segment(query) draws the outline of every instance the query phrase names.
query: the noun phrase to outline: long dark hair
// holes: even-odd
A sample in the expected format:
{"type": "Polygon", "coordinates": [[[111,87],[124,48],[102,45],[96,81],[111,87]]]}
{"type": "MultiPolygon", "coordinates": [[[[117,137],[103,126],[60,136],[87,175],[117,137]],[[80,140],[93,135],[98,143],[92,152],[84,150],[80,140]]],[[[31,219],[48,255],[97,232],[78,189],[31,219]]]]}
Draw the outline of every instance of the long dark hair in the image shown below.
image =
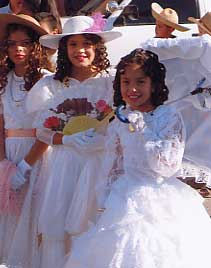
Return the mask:
{"type": "Polygon", "coordinates": [[[41,69],[48,69],[49,62],[47,56],[39,43],[39,35],[31,29],[25,26],[18,24],[9,24],[6,31],[7,35],[5,36],[5,40],[1,43],[0,48],[1,53],[0,54],[0,94],[3,93],[8,82],[7,75],[10,71],[14,69],[15,65],[10,59],[8,55],[8,45],[7,41],[10,34],[19,30],[25,32],[29,37],[32,43],[32,47],[31,52],[26,68],[26,72],[24,76],[25,84],[24,86],[27,91],[31,89],[34,84],[42,77],[41,69]]]}
{"type": "Polygon", "coordinates": [[[168,98],[169,91],[165,83],[165,79],[166,71],[165,66],[159,62],[158,56],[153,52],[141,49],[135,49],[129,54],[122,58],[116,68],[117,69],[116,74],[113,85],[114,91],[114,106],[118,106],[122,104],[124,105],[126,104],[122,98],[120,85],[120,81],[121,75],[125,73],[125,68],[130,64],[134,63],[140,66],[146,76],[150,77],[153,87],[153,91],[151,96],[151,100],[152,104],[156,107],[163,104],[168,98]]]}
{"type": "MultiPolygon", "coordinates": [[[[67,44],[68,38],[71,36],[64,36],[60,41],[58,50],[57,65],[57,69],[54,78],[55,80],[59,80],[60,82],[64,82],[68,80],[71,76],[72,68],[73,64],[69,61],[67,53],[67,44]]],[[[84,38],[91,41],[95,46],[96,47],[95,52],[95,58],[92,64],[95,66],[98,72],[102,72],[103,70],[107,70],[107,69],[110,65],[110,63],[107,57],[108,57],[107,51],[103,41],[101,37],[95,34],[83,34],[84,38]]]]}

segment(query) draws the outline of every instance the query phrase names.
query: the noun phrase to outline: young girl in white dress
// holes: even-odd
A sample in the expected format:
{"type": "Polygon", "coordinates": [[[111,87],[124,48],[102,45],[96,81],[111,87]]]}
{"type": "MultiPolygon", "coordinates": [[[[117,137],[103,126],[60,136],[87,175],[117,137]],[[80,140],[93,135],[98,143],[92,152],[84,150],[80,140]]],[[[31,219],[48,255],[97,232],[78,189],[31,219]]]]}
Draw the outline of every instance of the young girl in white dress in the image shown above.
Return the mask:
{"type": "MultiPolygon", "coordinates": [[[[201,196],[191,188],[177,179],[176,175],[181,166],[185,143],[185,136],[183,123],[179,114],[173,108],[162,104],[168,99],[168,89],[165,84],[165,75],[166,71],[164,65],[160,63],[156,54],[138,48],[122,59],[118,65],[114,85],[114,102],[115,106],[126,105],[123,121],[128,123],[123,123],[116,119],[111,122],[108,131],[108,144],[112,144],[110,140],[117,134],[122,147],[124,174],[119,176],[115,181],[111,181],[109,175],[105,180],[110,187],[110,192],[103,205],[104,211],[96,224],[89,231],[74,239],[71,252],[64,266],[66,268],[150,268],[187,268],[210,267],[209,244],[211,236],[211,221],[202,204],[201,196]]],[[[105,166],[110,160],[112,146],[107,149],[109,158],[105,158],[105,166]]]]}
{"type": "Polygon", "coordinates": [[[46,33],[35,19],[26,15],[22,15],[0,14],[0,23],[2,28],[0,36],[2,44],[1,48],[0,69],[0,153],[0,251],[0,263],[5,262],[9,264],[13,267],[19,265],[25,268],[33,267],[31,259],[38,260],[37,256],[32,256],[36,253],[34,250],[37,244],[36,237],[36,229],[34,225],[34,201],[36,196],[35,187],[38,174],[40,169],[41,161],[35,162],[48,147],[36,139],[35,130],[32,126],[34,115],[26,115],[25,108],[25,99],[32,86],[44,75],[49,73],[45,68],[48,63],[47,58],[43,52],[38,40],[40,36],[46,33]],[[37,148],[35,153],[34,149],[35,143],[37,148]]]}
{"type": "MultiPolygon", "coordinates": [[[[27,100],[28,111],[32,112],[44,105],[49,108],[41,112],[35,123],[37,130],[37,137],[43,142],[52,145],[51,163],[48,165],[46,189],[41,206],[41,210],[39,222],[39,232],[42,239],[41,245],[42,249],[42,262],[41,267],[46,268],[55,267],[69,250],[70,246],[70,235],[73,231],[66,227],[69,215],[68,211],[70,207],[77,182],[87,162],[91,161],[95,161],[97,166],[101,160],[103,155],[103,151],[97,150],[87,153],[85,144],[82,148],[77,149],[77,143],[86,143],[82,138],[84,134],[83,132],[70,136],[64,135],[55,130],[53,131],[44,127],[45,120],[52,116],[56,116],[61,113],[63,115],[69,113],[70,118],[80,115],[83,109],[87,113],[94,112],[96,103],[106,104],[107,106],[112,104],[112,81],[114,77],[109,71],[109,62],[104,42],[111,40],[120,36],[119,32],[102,32],[94,19],[89,17],[81,16],[77,16],[69,19],[64,26],[62,34],[48,35],[39,39],[44,46],[54,49],[58,49],[57,70],[55,74],[40,80],[34,87],[30,93],[27,100]],[[66,101],[73,107],[67,111],[64,105],[59,111],[60,104],[66,101]],[[37,103],[33,108],[31,103],[37,103]]],[[[86,191],[86,184],[81,191],[86,191]]],[[[87,176],[92,176],[92,174],[83,174],[87,176]]]]}

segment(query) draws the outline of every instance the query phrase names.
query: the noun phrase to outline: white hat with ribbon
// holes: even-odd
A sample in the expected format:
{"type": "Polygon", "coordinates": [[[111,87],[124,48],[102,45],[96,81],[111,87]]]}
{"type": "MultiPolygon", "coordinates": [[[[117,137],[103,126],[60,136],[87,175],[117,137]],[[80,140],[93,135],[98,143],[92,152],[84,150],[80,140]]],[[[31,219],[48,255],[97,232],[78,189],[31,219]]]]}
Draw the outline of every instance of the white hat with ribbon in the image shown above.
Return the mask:
{"type": "Polygon", "coordinates": [[[86,34],[84,33],[90,34],[94,34],[99,36],[105,41],[103,42],[108,42],[117,38],[121,36],[122,35],[120,32],[116,31],[103,31],[102,29],[105,24],[105,19],[102,19],[102,17],[100,14],[96,14],[95,17],[81,16],[76,16],[72,17],[66,21],[63,27],[62,34],[49,34],[45,35],[40,38],[40,42],[43,46],[54,49],[58,49],[59,45],[59,42],[63,37],[71,35],[86,34]]]}

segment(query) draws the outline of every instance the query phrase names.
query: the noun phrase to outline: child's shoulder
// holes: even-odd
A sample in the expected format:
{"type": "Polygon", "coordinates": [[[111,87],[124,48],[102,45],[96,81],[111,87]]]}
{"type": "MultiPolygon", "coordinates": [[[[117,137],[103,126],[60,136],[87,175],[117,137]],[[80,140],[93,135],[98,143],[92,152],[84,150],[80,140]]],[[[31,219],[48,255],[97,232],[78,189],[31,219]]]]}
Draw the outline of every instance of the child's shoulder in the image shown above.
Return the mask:
{"type": "Polygon", "coordinates": [[[165,105],[161,105],[156,108],[152,113],[157,117],[161,117],[165,116],[166,117],[170,117],[176,114],[178,114],[178,111],[171,105],[165,104],[167,105],[163,104],[165,105]]]}
{"type": "Polygon", "coordinates": [[[173,122],[182,121],[180,113],[171,105],[167,105],[169,104],[165,105],[161,105],[156,108],[151,114],[150,112],[152,118],[156,123],[156,125],[164,126],[165,125],[167,126],[172,125],[173,122]]]}

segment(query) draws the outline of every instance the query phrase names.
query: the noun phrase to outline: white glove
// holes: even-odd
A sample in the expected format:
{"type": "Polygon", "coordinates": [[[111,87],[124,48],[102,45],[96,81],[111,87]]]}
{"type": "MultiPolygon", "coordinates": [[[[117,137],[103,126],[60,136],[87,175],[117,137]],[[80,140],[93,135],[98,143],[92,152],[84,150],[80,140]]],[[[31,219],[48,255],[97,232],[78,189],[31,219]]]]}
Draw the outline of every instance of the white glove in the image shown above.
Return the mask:
{"type": "Polygon", "coordinates": [[[130,121],[131,131],[139,131],[143,129],[145,125],[145,124],[144,120],[143,115],[141,112],[137,111],[132,111],[134,112],[129,113],[128,117],[129,123],[130,121]]]}
{"type": "Polygon", "coordinates": [[[48,129],[36,129],[36,135],[37,139],[49,145],[53,145],[53,138],[56,132],[48,129]]]}
{"type": "Polygon", "coordinates": [[[21,188],[25,183],[28,178],[29,178],[32,167],[23,159],[22,161],[18,163],[17,168],[17,172],[11,178],[11,187],[13,190],[17,190],[21,188]]]}
{"type": "Polygon", "coordinates": [[[62,143],[65,145],[78,147],[79,149],[84,150],[95,150],[100,149],[104,147],[105,138],[106,137],[101,134],[97,133],[94,129],[89,129],[89,130],[81,132],[71,135],[64,135],[62,139],[62,143]]]}

